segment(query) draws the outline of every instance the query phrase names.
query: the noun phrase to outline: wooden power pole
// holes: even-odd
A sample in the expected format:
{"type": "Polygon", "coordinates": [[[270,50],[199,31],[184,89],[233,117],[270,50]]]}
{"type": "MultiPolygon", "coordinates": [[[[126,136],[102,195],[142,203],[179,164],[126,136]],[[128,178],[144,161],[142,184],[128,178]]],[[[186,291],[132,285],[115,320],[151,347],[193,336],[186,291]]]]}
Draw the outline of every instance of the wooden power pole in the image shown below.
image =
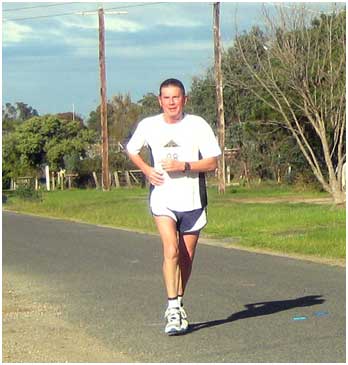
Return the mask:
{"type": "MultiPolygon", "coordinates": [[[[102,188],[104,192],[110,190],[109,160],[108,132],[107,111],[106,77],[105,56],[105,35],[104,12],[103,8],[98,8],[99,30],[99,60],[100,82],[100,89],[101,105],[100,109],[101,117],[102,150],[102,188]]],[[[127,14],[127,12],[123,11],[110,11],[105,14],[127,14]]],[[[93,11],[91,12],[82,12],[76,13],[79,15],[93,15],[97,13],[93,11]]]]}
{"type": "Polygon", "coordinates": [[[217,112],[218,140],[222,153],[219,159],[218,164],[218,192],[224,195],[226,186],[225,173],[225,158],[224,154],[225,146],[225,122],[224,117],[223,94],[222,80],[221,61],[220,20],[220,2],[213,3],[213,14],[214,22],[213,20],[214,42],[214,61],[215,78],[216,90],[217,112]]]}
{"type": "Polygon", "coordinates": [[[101,105],[100,109],[101,117],[101,124],[102,146],[102,187],[103,191],[107,191],[110,189],[109,170],[109,161],[108,156],[109,152],[108,141],[108,134],[107,111],[106,81],[105,58],[105,33],[104,16],[104,12],[103,8],[98,8],[99,28],[99,58],[100,82],[101,86],[100,89],[101,105]]]}

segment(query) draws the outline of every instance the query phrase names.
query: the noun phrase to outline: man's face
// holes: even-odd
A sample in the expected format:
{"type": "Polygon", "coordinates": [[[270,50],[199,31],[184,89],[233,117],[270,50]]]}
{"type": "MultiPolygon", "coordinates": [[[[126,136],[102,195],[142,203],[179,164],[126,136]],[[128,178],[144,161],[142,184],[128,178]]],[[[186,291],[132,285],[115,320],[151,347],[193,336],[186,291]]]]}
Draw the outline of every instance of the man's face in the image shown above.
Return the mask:
{"type": "Polygon", "coordinates": [[[159,103],[163,110],[166,121],[170,122],[174,122],[182,118],[183,110],[187,100],[187,97],[183,95],[181,90],[178,86],[169,86],[161,88],[161,94],[158,98],[159,103]]]}

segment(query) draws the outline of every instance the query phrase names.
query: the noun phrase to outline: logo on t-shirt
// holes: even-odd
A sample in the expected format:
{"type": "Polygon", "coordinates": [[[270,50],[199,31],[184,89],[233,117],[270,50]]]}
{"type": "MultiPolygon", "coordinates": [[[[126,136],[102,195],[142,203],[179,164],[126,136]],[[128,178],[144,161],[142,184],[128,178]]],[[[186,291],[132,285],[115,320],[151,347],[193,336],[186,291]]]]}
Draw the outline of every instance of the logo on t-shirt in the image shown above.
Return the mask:
{"type": "Polygon", "coordinates": [[[175,141],[171,140],[166,144],[165,144],[163,148],[164,148],[166,158],[171,159],[177,160],[179,159],[179,155],[180,147],[175,141]]]}
{"type": "Polygon", "coordinates": [[[164,146],[165,148],[172,147],[179,147],[179,146],[175,141],[171,140],[165,145],[164,146]]]}

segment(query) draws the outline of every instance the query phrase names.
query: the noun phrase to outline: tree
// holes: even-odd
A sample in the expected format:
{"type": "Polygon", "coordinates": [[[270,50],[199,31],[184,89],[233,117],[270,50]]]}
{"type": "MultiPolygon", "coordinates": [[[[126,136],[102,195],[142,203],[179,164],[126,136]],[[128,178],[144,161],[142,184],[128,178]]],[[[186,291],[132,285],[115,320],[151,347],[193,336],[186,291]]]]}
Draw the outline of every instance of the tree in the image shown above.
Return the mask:
{"type": "Polygon", "coordinates": [[[5,120],[16,120],[17,118],[17,112],[15,106],[14,106],[10,103],[6,103],[5,106],[2,107],[2,119],[5,120]]]}
{"type": "Polygon", "coordinates": [[[346,55],[345,32],[345,11],[333,12],[330,16],[322,15],[318,18],[312,19],[305,8],[296,7],[290,12],[279,6],[276,14],[273,18],[268,12],[264,11],[267,27],[265,39],[250,33],[247,37],[237,36],[234,49],[238,52],[237,62],[246,66],[248,73],[247,77],[241,78],[230,72],[228,76],[228,87],[241,86],[253,93],[257,98],[278,114],[278,123],[289,131],[295,139],[308,164],[324,190],[330,193],[335,203],[339,204],[345,201],[345,195],[342,186],[343,165],[346,159],[345,142],[345,120],[346,112],[345,89],[345,59],[346,55]],[[250,57],[251,49],[254,57],[250,57]]]}
{"type": "MultiPolygon", "coordinates": [[[[114,96],[108,101],[107,108],[108,132],[110,150],[118,150],[118,144],[123,142],[129,134],[132,127],[135,123],[139,121],[141,112],[141,107],[137,104],[132,102],[129,94],[123,95],[122,93],[114,96]]],[[[88,128],[96,131],[100,135],[101,128],[100,125],[100,106],[95,111],[91,112],[87,122],[88,128]]]]}
{"type": "Polygon", "coordinates": [[[148,93],[144,95],[142,99],[137,102],[140,106],[141,108],[141,112],[139,118],[140,119],[142,119],[146,117],[160,113],[161,109],[159,105],[158,99],[156,95],[153,93],[148,93]]]}
{"type": "Polygon", "coordinates": [[[14,106],[10,103],[6,103],[2,108],[2,130],[4,134],[10,133],[10,132],[14,131],[17,126],[24,121],[29,119],[32,117],[39,115],[36,109],[33,108],[22,102],[16,102],[14,106]]]}
{"type": "MultiPolygon", "coordinates": [[[[275,116],[275,112],[242,86],[236,84],[233,88],[225,85],[224,90],[224,104],[226,128],[225,143],[227,148],[237,149],[239,152],[230,166],[233,176],[247,175],[247,178],[278,179],[279,163],[278,154],[282,156],[281,170],[282,174],[288,165],[290,158],[294,156],[293,143],[285,131],[278,126],[273,126],[270,122],[275,116]],[[277,146],[281,147],[281,151],[276,150],[277,146]],[[283,152],[288,149],[287,153],[283,152]]],[[[210,67],[204,76],[194,78],[192,84],[189,95],[189,107],[192,112],[200,115],[206,119],[216,131],[215,83],[213,72],[210,67]]],[[[232,69],[234,74],[244,78],[247,74],[245,65],[235,63],[235,50],[231,48],[224,53],[222,58],[224,79],[232,69]]],[[[253,31],[260,33],[256,27],[253,31]]]]}
{"type": "Polygon", "coordinates": [[[23,121],[30,119],[32,117],[37,116],[39,115],[37,111],[27,104],[26,104],[22,102],[16,102],[17,118],[18,120],[23,121]]]}
{"type": "Polygon", "coordinates": [[[49,115],[41,117],[34,117],[22,123],[15,131],[4,138],[3,145],[3,162],[5,173],[2,178],[19,176],[19,174],[37,174],[44,164],[48,164],[54,170],[65,167],[64,161],[64,157],[78,153],[80,157],[84,157],[91,143],[95,141],[95,133],[80,125],[79,121],[68,121],[59,119],[55,116],[49,115]]]}
{"type": "Polygon", "coordinates": [[[75,120],[76,121],[80,122],[81,126],[83,126],[83,119],[79,114],[71,112],[62,112],[57,114],[56,115],[58,119],[59,119],[71,121],[75,120]]]}
{"type": "Polygon", "coordinates": [[[13,120],[24,121],[34,116],[38,116],[38,111],[27,104],[26,104],[22,102],[16,102],[14,107],[11,103],[6,103],[2,110],[2,116],[3,120],[13,120]]]}
{"type": "MultiPolygon", "coordinates": [[[[213,72],[212,68],[209,68],[204,76],[198,77],[194,77],[192,81],[191,88],[189,94],[187,106],[184,108],[195,114],[197,114],[204,118],[212,127],[215,132],[217,128],[216,107],[216,101],[215,84],[213,72]]],[[[225,113],[228,114],[228,111],[225,113]]]]}
{"type": "Polygon", "coordinates": [[[122,144],[128,135],[130,130],[134,124],[139,121],[141,111],[139,105],[132,102],[129,94],[123,95],[119,94],[112,97],[110,104],[112,109],[112,116],[109,122],[109,133],[110,139],[116,146],[120,141],[122,144]]]}

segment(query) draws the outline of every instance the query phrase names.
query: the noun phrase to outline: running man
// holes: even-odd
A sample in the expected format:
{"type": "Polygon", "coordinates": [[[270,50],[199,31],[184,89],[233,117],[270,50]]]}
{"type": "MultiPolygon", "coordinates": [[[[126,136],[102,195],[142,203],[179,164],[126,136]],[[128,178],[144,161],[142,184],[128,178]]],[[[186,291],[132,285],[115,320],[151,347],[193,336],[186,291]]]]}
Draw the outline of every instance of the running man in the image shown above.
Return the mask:
{"type": "Polygon", "coordinates": [[[212,130],[208,123],[200,117],[184,113],[184,107],[187,101],[183,84],[178,79],[167,79],[160,86],[158,101],[164,113],[143,119],[138,125],[132,137],[127,145],[127,150],[130,158],[133,162],[145,175],[150,183],[150,208],[158,229],[163,245],[163,274],[168,300],[168,305],[165,315],[166,320],[165,333],[169,335],[181,334],[188,329],[187,315],[183,306],[183,297],[191,273],[194,256],[200,232],[207,222],[206,215],[207,198],[204,172],[213,171],[217,168],[217,157],[222,153],[212,130]],[[151,161],[151,166],[146,163],[138,153],[144,145],[150,149],[151,161]]]}

